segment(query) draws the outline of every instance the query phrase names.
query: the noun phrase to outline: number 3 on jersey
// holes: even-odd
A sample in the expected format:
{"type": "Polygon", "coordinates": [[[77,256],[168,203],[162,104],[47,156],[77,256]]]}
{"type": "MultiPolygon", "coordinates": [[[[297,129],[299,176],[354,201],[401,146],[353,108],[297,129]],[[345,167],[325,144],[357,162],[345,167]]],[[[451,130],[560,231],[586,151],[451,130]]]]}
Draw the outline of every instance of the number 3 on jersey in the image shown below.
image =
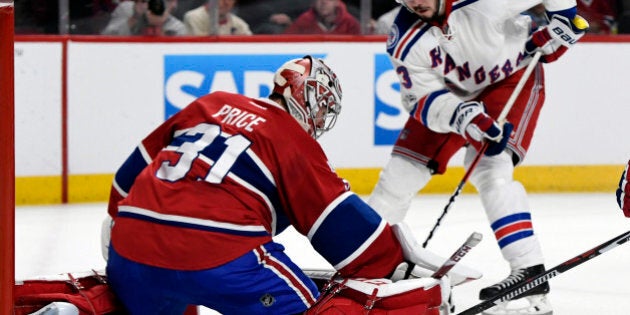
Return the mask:
{"type": "Polygon", "coordinates": [[[170,161],[163,161],[156,174],[158,178],[170,181],[176,181],[184,178],[192,168],[194,162],[199,160],[210,166],[207,175],[202,179],[208,182],[217,184],[221,182],[235,163],[239,155],[249,148],[251,142],[246,138],[239,134],[231,136],[221,135],[221,130],[220,126],[206,123],[202,123],[192,128],[176,132],[174,140],[163,150],[173,151],[179,153],[180,157],[174,164],[170,161]],[[201,152],[217,141],[221,142],[225,146],[224,150],[215,161],[201,152]]]}

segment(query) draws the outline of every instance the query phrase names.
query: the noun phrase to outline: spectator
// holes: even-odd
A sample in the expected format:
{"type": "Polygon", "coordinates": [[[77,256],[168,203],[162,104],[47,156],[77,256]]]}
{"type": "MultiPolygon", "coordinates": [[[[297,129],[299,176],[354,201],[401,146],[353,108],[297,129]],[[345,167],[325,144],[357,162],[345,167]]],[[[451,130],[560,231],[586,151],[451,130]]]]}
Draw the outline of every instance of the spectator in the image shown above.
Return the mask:
{"type": "Polygon", "coordinates": [[[302,13],[311,7],[311,0],[268,0],[264,1],[254,0],[240,0],[236,6],[237,14],[249,24],[254,34],[279,34],[284,33],[285,29],[302,13]]]}
{"type": "Polygon", "coordinates": [[[299,16],[287,29],[284,33],[293,34],[361,34],[361,29],[359,21],[347,11],[346,6],[341,0],[314,0],[311,8],[299,16]]]}
{"type": "Polygon", "coordinates": [[[197,36],[220,35],[253,35],[247,22],[235,15],[232,11],[237,0],[217,0],[218,8],[218,30],[214,29],[214,24],[209,13],[211,9],[208,3],[198,7],[184,14],[184,21],[188,34],[197,36]]]}
{"type": "Polygon", "coordinates": [[[119,4],[114,11],[108,24],[102,32],[103,35],[118,35],[122,36],[139,35],[148,35],[159,36],[164,35],[168,36],[179,35],[186,35],[186,27],[182,22],[169,13],[177,7],[177,0],[134,0],[132,1],[124,1],[119,4]]]}
{"type": "Polygon", "coordinates": [[[16,34],[58,34],[62,33],[77,34],[99,34],[107,22],[111,13],[116,6],[117,1],[113,0],[75,0],[67,2],[69,7],[60,9],[57,1],[41,0],[23,0],[15,2],[15,30],[16,34]],[[69,15],[69,29],[65,30],[59,30],[59,15],[69,15]]]}
{"type": "Polygon", "coordinates": [[[57,3],[49,0],[24,0],[15,2],[15,34],[59,34],[59,7],[57,3]]]}
{"type": "Polygon", "coordinates": [[[68,33],[72,34],[99,34],[107,24],[112,12],[116,7],[118,2],[117,0],[73,0],[69,2],[69,10],[70,20],[68,33]]]}
{"type": "Polygon", "coordinates": [[[204,4],[209,2],[209,0],[178,0],[178,4],[176,8],[171,12],[171,15],[175,16],[179,20],[183,21],[183,18],[184,14],[204,4]]]}

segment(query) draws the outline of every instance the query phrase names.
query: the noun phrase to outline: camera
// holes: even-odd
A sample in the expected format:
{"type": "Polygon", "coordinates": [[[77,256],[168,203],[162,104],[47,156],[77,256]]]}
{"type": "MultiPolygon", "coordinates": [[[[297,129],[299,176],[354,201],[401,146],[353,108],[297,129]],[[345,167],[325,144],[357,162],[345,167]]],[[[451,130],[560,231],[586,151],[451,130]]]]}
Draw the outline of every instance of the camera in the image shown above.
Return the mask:
{"type": "Polygon", "coordinates": [[[148,9],[152,14],[157,15],[162,15],[165,11],[165,5],[164,0],[148,0],[148,9]]]}

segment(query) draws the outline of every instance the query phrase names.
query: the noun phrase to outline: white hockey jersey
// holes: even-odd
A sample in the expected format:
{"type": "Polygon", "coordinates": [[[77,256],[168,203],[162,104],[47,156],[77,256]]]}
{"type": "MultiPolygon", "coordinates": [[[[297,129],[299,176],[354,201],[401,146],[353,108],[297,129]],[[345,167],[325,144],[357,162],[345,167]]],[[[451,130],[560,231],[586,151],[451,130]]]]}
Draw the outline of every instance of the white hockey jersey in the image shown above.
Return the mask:
{"type": "MultiPolygon", "coordinates": [[[[407,10],[400,10],[389,33],[387,44],[387,51],[400,80],[402,104],[415,118],[434,131],[443,133],[455,131],[449,126],[449,121],[456,106],[463,101],[472,99],[485,88],[511,75],[528,64],[532,58],[524,53],[524,46],[531,31],[531,18],[520,13],[541,2],[538,0],[472,0],[452,1],[446,0],[446,18],[444,24],[428,23],[420,19],[418,15],[407,10]]],[[[556,10],[561,10],[575,6],[575,1],[561,0],[545,5],[556,10]]]]}

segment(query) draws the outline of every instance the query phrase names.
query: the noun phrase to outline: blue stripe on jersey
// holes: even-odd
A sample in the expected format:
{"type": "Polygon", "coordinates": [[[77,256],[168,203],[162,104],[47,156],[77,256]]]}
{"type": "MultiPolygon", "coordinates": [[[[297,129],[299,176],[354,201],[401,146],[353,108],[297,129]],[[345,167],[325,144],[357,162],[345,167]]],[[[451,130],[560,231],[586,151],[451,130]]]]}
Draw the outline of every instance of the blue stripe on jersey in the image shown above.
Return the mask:
{"type": "Polygon", "coordinates": [[[311,243],[316,250],[330,263],[334,266],[351,256],[377,230],[382,219],[364,202],[356,194],[352,194],[334,208],[323,221],[311,238],[311,243]]]}
{"type": "Polygon", "coordinates": [[[146,215],[124,211],[122,207],[117,216],[122,217],[137,219],[154,223],[169,226],[181,228],[185,228],[211,232],[217,232],[235,235],[246,236],[252,237],[255,236],[267,236],[270,234],[265,231],[247,231],[224,228],[213,226],[204,225],[178,221],[168,220],[158,218],[146,215]]]}
{"type": "Polygon", "coordinates": [[[128,193],[136,178],[141,171],[148,165],[137,146],[132,153],[118,170],[115,175],[115,181],[121,189],[128,193]]]}
{"type": "Polygon", "coordinates": [[[522,212],[524,213],[517,213],[510,215],[504,217],[498,220],[491,224],[491,228],[495,231],[500,228],[518,221],[531,221],[531,214],[526,212],[522,212]]]}
{"type": "Polygon", "coordinates": [[[430,24],[426,24],[421,27],[419,31],[415,36],[405,43],[405,47],[400,58],[401,61],[404,61],[406,57],[411,50],[411,49],[414,45],[424,34],[429,28],[430,30],[430,24]]]}
{"type": "Polygon", "coordinates": [[[412,12],[404,8],[402,8],[399,12],[397,16],[395,18],[394,23],[402,33],[406,32],[419,20],[419,16],[412,12]]]}
{"type": "MultiPolygon", "coordinates": [[[[398,56],[394,56],[395,50],[396,52],[401,44],[400,41],[412,28],[416,23],[420,21],[419,17],[415,14],[405,9],[401,9],[395,19],[393,24],[393,28],[396,31],[392,34],[388,35],[393,37],[388,38],[387,53],[395,58],[398,58],[398,56]]],[[[405,41],[405,51],[400,59],[403,60],[410,48],[421,36],[429,27],[424,25],[422,30],[410,41],[405,41]]]]}

